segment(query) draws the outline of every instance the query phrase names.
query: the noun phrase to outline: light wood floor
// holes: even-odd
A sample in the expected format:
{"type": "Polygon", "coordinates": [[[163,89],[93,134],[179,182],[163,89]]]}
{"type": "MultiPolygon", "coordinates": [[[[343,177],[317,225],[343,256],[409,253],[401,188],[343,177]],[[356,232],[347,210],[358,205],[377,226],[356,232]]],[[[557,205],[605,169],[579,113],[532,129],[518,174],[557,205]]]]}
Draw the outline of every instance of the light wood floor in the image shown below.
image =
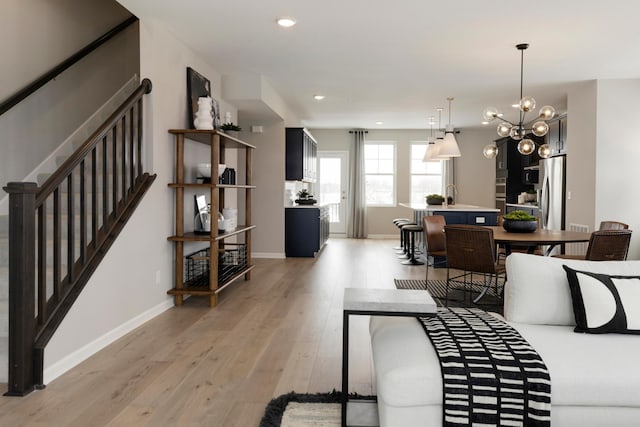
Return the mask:
{"type": "MultiPolygon", "coordinates": [[[[267,403],[271,398],[287,392],[327,392],[341,387],[342,296],[344,287],[393,288],[393,278],[419,279],[424,277],[424,266],[401,266],[391,247],[398,242],[390,240],[331,239],[318,259],[288,258],[283,260],[257,259],[251,281],[237,283],[222,293],[218,307],[209,309],[204,298],[190,297],[183,306],[169,310],[127,335],[38,391],[23,398],[0,397],[0,426],[257,426],[267,403]]],[[[350,391],[362,394],[375,394],[375,381],[372,371],[367,317],[353,316],[351,324],[350,391]]],[[[432,278],[444,273],[437,269],[432,278]]]]}

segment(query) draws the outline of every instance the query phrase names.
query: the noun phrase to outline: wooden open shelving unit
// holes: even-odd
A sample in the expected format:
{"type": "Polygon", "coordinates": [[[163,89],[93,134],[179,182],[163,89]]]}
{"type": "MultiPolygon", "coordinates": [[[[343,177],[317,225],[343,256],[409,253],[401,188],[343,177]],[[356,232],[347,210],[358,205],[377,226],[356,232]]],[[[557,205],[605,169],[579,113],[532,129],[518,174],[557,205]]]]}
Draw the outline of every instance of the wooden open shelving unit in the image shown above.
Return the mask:
{"type": "Polygon", "coordinates": [[[251,191],[256,188],[252,183],[253,150],[257,147],[216,130],[170,129],[169,132],[175,136],[175,182],[167,185],[175,191],[175,234],[167,238],[175,245],[175,270],[174,287],[166,293],[174,296],[174,302],[176,306],[182,305],[184,295],[208,296],[210,307],[217,306],[217,293],[241,277],[250,280],[250,273],[253,268],[251,253],[251,232],[255,227],[251,222],[251,191]],[[197,234],[192,231],[185,231],[185,189],[196,189],[209,190],[211,207],[211,232],[207,234],[197,234]],[[192,286],[184,281],[184,246],[185,242],[209,242],[209,286],[192,286]],[[199,183],[185,182],[185,167],[184,163],[185,145],[189,143],[210,145],[210,162],[212,166],[212,183],[199,183]],[[219,256],[224,247],[224,239],[243,234],[246,247],[246,264],[242,269],[219,284],[218,270],[219,256]],[[236,230],[219,234],[217,224],[217,214],[224,206],[224,195],[226,190],[245,191],[245,225],[237,225],[236,230]],[[237,185],[221,184],[217,183],[217,165],[225,162],[225,152],[227,148],[246,149],[244,184],[237,185]]]}

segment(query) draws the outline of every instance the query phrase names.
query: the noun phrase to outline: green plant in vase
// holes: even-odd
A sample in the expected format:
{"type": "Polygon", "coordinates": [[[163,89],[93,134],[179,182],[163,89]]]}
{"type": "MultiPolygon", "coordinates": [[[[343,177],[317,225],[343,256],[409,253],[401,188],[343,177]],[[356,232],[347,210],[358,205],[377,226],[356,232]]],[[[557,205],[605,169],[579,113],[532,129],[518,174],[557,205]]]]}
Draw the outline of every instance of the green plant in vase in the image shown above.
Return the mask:
{"type": "Polygon", "coordinates": [[[505,230],[511,232],[534,232],[537,228],[537,217],[533,216],[526,212],[521,210],[515,210],[504,215],[502,225],[505,230]]]}

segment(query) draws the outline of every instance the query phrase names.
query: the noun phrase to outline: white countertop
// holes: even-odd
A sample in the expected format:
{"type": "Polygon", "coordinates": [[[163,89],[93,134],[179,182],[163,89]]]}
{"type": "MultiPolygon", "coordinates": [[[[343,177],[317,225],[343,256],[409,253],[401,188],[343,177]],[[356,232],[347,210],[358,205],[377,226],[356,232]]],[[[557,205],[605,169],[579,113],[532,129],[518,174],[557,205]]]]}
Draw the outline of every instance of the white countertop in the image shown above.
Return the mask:
{"type": "Polygon", "coordinates": [[[475,211],[490,212],[499,212],[500,210],[496,208],[490,208],[473,205],[461,204],[457,203],[452,205],[430,205],[415,203],[414,204],[408,203],[400,203],[400,206],[406,207],[414,210],[427,211],[441,211],[445,210],[471,212],[475,211]]]}
{"type": "Polygon", "coordinates": [[[285,206],[286,209],[293,208],[297,208],[295,209],[302,208],[320,208],[328,206],[327,204],[316,204],[312,205],[299,205],[289,206],[285,206]]]}
{"type": "Polygon", "coordinates": [[[521,208],[532,208],[539,209],[539,207],[537,204],[529,203],[519,204],[507,203],[506,206],[516,207],[521,208]]]}

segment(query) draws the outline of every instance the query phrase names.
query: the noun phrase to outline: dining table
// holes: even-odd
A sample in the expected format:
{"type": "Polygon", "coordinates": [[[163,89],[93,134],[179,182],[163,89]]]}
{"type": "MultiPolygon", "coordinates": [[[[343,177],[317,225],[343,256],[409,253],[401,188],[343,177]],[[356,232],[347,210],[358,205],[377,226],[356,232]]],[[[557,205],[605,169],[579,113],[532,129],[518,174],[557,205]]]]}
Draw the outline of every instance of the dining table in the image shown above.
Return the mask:
{"type": "Polygon", "coordinates": [[[573,243],[588,242],[591,236],[591,232],[583,232],[563,230],[551,230],[539,228],[532,232],[511,232],[507,231],[501,226],[487,226],[492,229],[495,243],[504,245],[507,256],[513,246],[522,247],[527,247],[528,253],[533,253],[536,247],[541,246],[546,246],[544,255],[549,256],[555,247],[560,244],[573,243]]]}

